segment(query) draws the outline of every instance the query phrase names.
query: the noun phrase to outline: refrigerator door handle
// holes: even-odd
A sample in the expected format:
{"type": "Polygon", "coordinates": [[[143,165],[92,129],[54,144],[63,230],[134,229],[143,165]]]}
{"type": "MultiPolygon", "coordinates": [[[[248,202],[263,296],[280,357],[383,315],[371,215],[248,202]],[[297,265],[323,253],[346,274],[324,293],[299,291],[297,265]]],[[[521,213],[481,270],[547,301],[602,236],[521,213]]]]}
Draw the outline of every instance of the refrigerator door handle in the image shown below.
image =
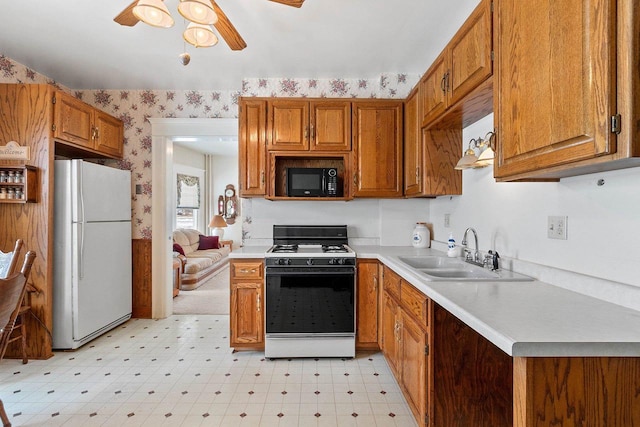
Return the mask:
{"type": "Polygon", "coordinates": [[[77,192],[79,200],[79,219],[79,225],[78,229],[79,233],[79,244],[80,244],[78,257],[78,275],[81,280],[84,276],[83,272],[84,244],[84,226],[86,222],[85,219],[84,192],[83,194],[82,167],[82,163],[80,160],[78,163],[78,172],[76,176],[77,180],[77,192]]]}
{"type": "Polygon", "coordinates": [[[79,236],[78,237],[79,241],[78,262],[78,275],[81,280],[84,276],[84,226],[84,222],[80,222],[82,223],[78,223],[78,232],[79,236]]]}

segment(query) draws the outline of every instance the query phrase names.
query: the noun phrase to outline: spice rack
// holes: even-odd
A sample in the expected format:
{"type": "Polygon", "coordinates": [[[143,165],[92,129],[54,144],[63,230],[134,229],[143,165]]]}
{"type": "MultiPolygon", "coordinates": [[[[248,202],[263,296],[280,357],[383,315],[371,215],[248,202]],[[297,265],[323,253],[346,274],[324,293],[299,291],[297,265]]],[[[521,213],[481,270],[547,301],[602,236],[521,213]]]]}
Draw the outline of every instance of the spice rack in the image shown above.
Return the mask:
{"type": "Polygon", "coordinates": [[[37,202],[37,168],[33,166],[25,165],[21,166],[12,166],[0,167],[0,203],[33,203],[37,202]]]}

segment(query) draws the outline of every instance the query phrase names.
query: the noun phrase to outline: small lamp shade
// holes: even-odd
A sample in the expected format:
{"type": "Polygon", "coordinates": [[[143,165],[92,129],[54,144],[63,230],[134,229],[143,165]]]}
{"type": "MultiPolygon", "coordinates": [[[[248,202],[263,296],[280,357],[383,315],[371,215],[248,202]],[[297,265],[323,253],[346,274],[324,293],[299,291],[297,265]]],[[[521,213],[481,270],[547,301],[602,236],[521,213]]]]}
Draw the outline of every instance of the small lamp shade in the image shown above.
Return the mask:
{"type": "Polygon", "coordinates": [[[178,11],[182,16],[190,21],[200,24],[207,25],[212,25],[218,22],[218,18],[210,0],[180,0],[178,7],[178,11]]]}
{"type": "Polygon", "coordinates": [[[456,170],[460,170],[467,169],[473,167],[473,164],[478,160],[473,149],[469,148],[465,153],[463,157],[459,160],[455,167],[456,170]]]}
{"type": "Polygon", "coordinates": [[[218,38],[213,31],[209,25],[203,25],[191,22],[187,27],[183,34],[184,40],[197,48],[200,47],[210,47],[216,45],[218,42],[218,38]]]}
{"type": "Polygon", "coordinates": [[[139,0],[137,4],[133,9],[133,13],[138,19],[147,24],[155,27],[168,28],[174,26],[174,21],[169,12],[166,6],[162,0],[139,0]]]}
{"type": "Polygon", "coordinates": [[[214,229],[213,230],[212,235],[217,236],[218,236],[221,241],[224,235],[224,231],[223,228],[227,227],[227,224],[224,219],[221,215],[215,215],[211,220],[209,224],[209,227],[214,229]]]}

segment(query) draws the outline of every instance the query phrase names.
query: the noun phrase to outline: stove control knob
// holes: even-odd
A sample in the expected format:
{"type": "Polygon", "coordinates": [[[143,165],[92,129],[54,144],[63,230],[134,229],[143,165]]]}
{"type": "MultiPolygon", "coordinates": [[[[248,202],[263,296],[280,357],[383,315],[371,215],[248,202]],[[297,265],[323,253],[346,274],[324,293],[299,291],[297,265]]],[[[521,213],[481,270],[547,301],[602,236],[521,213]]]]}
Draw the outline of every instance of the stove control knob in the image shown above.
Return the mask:
{"type": "Polygon", "coordinates": [[[345,264],[345,259],[343,258],[339,258],[338,260],[338,264],[343,265],[345,264]]]}
{"type": "Polygon", "coordinates": [[[313,258],[312,260],[311,258],[307,260],[306,263],[308,265],[313,265],[313,258]]]}
{"type": "Polygon", "coordinates": [[[291,263],[290,259],[278,259],[277,263],[279,264],[277,265],[290,265],[291,263]]]}
{"type": "Polygon", "coordinates": [[[338,264],[337,263],[337,259],[333,258],[329,260],[328,263],[330,265],[338,264]]]}

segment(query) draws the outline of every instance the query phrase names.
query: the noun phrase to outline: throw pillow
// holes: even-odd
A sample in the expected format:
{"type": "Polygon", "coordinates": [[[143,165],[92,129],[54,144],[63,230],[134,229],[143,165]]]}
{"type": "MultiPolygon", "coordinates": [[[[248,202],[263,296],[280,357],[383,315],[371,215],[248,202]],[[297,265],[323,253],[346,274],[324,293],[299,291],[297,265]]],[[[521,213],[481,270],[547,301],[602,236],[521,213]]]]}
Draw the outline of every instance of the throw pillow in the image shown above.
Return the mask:
{"type": "Polygon", "coordinates": [[[173,251],[176,252],[180,253],[181,255],[185,256],[184,250],[183,249],[179,244],[175,243],[173,245],[173,251]]]}
{"type": "Polygon", "coordinates": [[[200,235],[199,245],[198,249],[200,250],[213,249],[218,249],[220,248],[219,243],[219,236],[208,236],[200,235]]]}

